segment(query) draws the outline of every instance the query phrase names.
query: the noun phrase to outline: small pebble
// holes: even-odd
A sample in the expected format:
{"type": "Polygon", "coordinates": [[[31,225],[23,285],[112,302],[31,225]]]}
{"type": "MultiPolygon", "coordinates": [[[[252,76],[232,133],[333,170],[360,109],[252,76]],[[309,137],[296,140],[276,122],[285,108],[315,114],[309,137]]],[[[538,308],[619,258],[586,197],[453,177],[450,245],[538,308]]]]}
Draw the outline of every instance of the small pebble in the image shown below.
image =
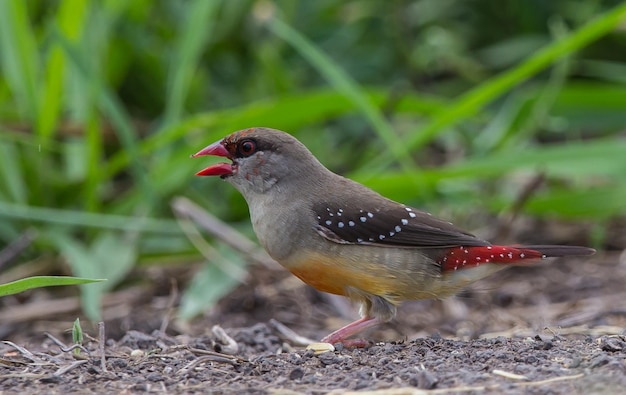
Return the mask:
{"type": "Polygon", "coordinates": [[[320,342],[321,343],[312,343],[307,346],[306,350],[313,350],[316,356],[317,355],[327,352],[331,352],[335,351],[335,347],[332,345],[333,344],[320,342]]]}
{"type": "Polygon", "coordinates": [[[304,370],[302,369],[303,368],[297,367],[291,371],[289,375],[289,379],[292,380],[297,380],[301,379],[304,375],[304,370]]]}

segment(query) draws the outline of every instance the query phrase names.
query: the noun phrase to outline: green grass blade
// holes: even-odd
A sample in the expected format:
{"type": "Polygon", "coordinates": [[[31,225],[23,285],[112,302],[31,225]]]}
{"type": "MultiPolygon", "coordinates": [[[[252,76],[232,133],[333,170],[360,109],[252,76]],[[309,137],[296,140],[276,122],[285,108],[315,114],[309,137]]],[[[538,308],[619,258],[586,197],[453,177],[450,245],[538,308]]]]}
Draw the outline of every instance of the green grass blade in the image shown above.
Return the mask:
{"type": "Polygon", "coordinates": [[[27,278],[0,285],[0,296],[5,296],[19,293],[30,289],[46,287],[85,284],[106,281],[106,279],[94,279],[74,277],[58,276],[36,276],[27,278]]]}
{"type": "Polygon", "coordinates": [[[65,52],[68,58],[72,63],[85,81],[89,81],[93,82],[96,92],[99,105],[103,112],[111,122],[114,130],[117,134],[121,142],[124,149],[128,153],[130,160],[130,170],[141,191],[145,208],[149,209],[157,197],[149,183],[147,181],[146,172],[142,164],[139,152],[137,138],[129,116],[121,102],[108,87],[104,85],[105,81],[98,78],[95,72],[91,68],[87,58],[88,54],[83,52],[60,33],[56,32],[54,36],[65,52]]]}
{"type": "Polygon", "coordinates": [[[178,121],[182,116],[185,99],[191,83],[194,71],[198,65],[202,52],[209,40],[212,28],[215,23],[215,17],[220,1],[195,0],[191,4],[187,4],[187,14],[183,21],[183,28],[178,41],[178,50],[172,59],[172,65],[170,72],[164,119],[164,125],[169,125],[178,121]]]}
{"type": "MultiPolygon", "coordinates": [[[[290,131],[315,123],[321,123],[355,110],[355,104],[346,98],[344,94],[328,89],[321,89],[303,93],[283,96],[275,99],[256,102],[239,107],[194,115],[143,140],[140,144],[141,155],[146,155],[168,145],[172,145],[180,139],[197,136],[201,130],[202,139],[199,143],[208,143],[236,130],[252,126],[270,125],[281,130],[290,131]]],[[[414,95],[407,95],[397,102],[397,112],[416,114],[432,114],[445,109],[446,103],[437,99],[414,95]]],[[[130,158],[128,153],[122,150],[111,157],[103,167],[104,177],[110,178],[121,171],[128,165],[130,158]]],[[[366,92],[371,103],[380,108],[386,100],[386,91],[378,89],[368,89],[366,92]]]]}
{"type": "MultiPolygon", "coordinates": [[[[66,67],[66,59],[62,50],[57,44],[53,44],[49,52],[45,67],[44,75],[42,100],[40,104],[37,120],[36,130],[42,142],[46,142],[54,134],[58,122],[62,114],[63,106],[64,83],[66,67]]],[[[87,0],[67,0],[60,2],[55,21],[57,25],[59,32],[67,37],[71,40],[76,40],[82,30],[83,25],[87,8],[87,0]]]]}
{"type": "Polygon", "coordinates": [[[131,269],[135,263],[137,251],[136,238],[129,235],[111,232],[101,232],[91,244],[87,245],[63,232],[55,231],[45,235],[65,257],[69,263],[73,272],[84,278],[97,277],[106,277],[108,282],[89,287],[81,286],[81,301],[85,312],[90,319],[95,320],[100,319],[101,311],[101,299],[103,295],[120,281],[131,269]]]}
{"type": "MultiPolygon", "coordinates": [[[[425,128],[414,132],[402,149],[406,151],[417,150],[445,131],[450,126],[476,114],[482,108],[521,82],[527,80],[559,59],[580,49],[614,30],[626,17],[626,2],[623,2],[613,9],[589,22],[583,27],[561,39],[554,42],[536,53],[518,66],[503,73],[480,85],[461,96],[450,105],[448,109],[438,114],[425,128]]],[[[381,160],[376,161],[373,165],[374,168],[389,165],[391,161],[381,156],[381,160]]]]}
{"type": "Polygon", "coordinates": [[[222,297],[232,290],[240,282],[230,274],[225,272],[222,267],[232,266],[241,269],[245,268],[246,263],[242,256],[230,248],[218,245],[216,250],[220,253],[213,258],[222,262],[218,264],[206,263],[190,282],[182,297],[179,312],[182,319],[188,320],[201,313],[214,304],[222,297]]]}
{"type": "MultiPolygon", "coordinates": [[[[83,344],[84,337],[82,328],[80,324],[80,319],[78,318],[77,317],[73,324],[72,329],[72,340],[74,344],[81,345],[83,344]]],[[[79,354],[80,356],[80,348],[76,348],[75,350],[74,348],[74,355],[78,356],[79,354]]]]}
{"type": "Polygon", "coordinates": [[[528,169],[538,171],[546,171],[554,175],[569,177],[577,177],[599,175],[614,177],[623,177],[626,171],[626,140],[618,141],[611,139],[605,139],[586,142],[573,142],[566,145],[550,145],[538,146],[528,150],[521,147],[514,151],[509,150],[481,158],[472,158],[460,163],[433,170],[429,172],[432,176],[449,178],[456,177],[493,177],[517,169],[528,169]]]}
{"type": "Polygon", "coordinates": [[[274,18],[268,24],[269,29],[276,35],[292,45],[306,59],[327,79],[329,83],[353,102],[356,108],[360,110],[392,154],[394,159],[407,170],[415,170],[416,166],[408,151],[402,148],[404,140],[399,137],[385,118],[380,109],[371,103],[366,94],[350,76],[336,65],[333,61],[310,41],[296,30],[278,18],[274,18]]]}
{"type": "Polygon", "coordinates": [[[37,46],[27,11],[28,1],[0,1],[0,60],[7,82],[13,91],[14,97],[18,104],[20,112],[30,120],[36,119],[38,107],[37,85],[39,60],[37,50],[37,46]]]}
{"type": "MultiPolygon", "coordinates": [[[[626,170],[626,140],[618,141],[608,138],[607,139],[558,145],[537,146],[526,150],[521,147],[513,151],[509,150],[492,154],[481,158],[472,158],[440,168],[423,170],[423,178],[432,189],[441,182],[456,182],[456,180],[486,180],[501,176],[514,171],[524,170],[534,172],[544,172],[549,176],[580,180],[589,177],[620,185],[625,184],[624,177],[626,170]]],[[[373,179],[366,173],[355,174],[351,177],[366,184],[384,195],[403,200],[414,199],[416,195],[423,194],[428,191],[406,188],[411,176],[400,172],[386,172],[373,179]]]]}
{"type": "Polygon", "coordinates": [[[27,202],[28,191],[23,174],[23,168],[20,164],[20,152],[15,143],[8,141],[4,141],[0,140],[0,196],[5,195],[11,201],[23,204],[27,202]]]}
{"type": "Polygon", "coordinates": [[[108,179],[105,174],[102,167],[102,160],[104,148],[103,137],[100,124],[93,116],[85,126],[85,133],[86,137],[83,141],[83,148],[86,153],[85,158],[84,166],[86,166],[86,176],[85,176],[82,190],[83,194],[84,207],[86,211],[97,211],[103,204],[100,194],[101,185],[108,179]]]}
{"type": "Polygon", "coordinates": [[[172,220],[105,214],[89,213],[81,211],[68,210],[49,208],[19,205],[0,201],[0,217],[20,219],[39,222],[106,229],[124,230],[168,234],[181,234],[181,231],[176,221],[172,220]]]}
{"type": "Polygon", "coordinates": [[[594,221],[608,219],[626,214],[626,185],[611,185],[609,186],[600,186],[588,189],[578,190],[567,189],[563,190],[556,190],[550,193],[545,194],[532,197],[524,206],[524,211],[536,216],[551,216],[558,215],[562,217],[581,219],[588,218],[594,219],[594,221]]]}

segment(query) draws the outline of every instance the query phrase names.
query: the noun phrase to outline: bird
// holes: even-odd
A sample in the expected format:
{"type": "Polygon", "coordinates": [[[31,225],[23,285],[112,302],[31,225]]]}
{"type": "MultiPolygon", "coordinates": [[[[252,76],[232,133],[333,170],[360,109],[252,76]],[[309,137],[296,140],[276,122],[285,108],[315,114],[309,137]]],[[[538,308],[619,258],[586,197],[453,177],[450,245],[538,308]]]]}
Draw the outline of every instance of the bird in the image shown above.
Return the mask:
{"type": "Polygon", "coordinates": [[[252,225],[259,242],[271,257],[305,283],[320,291],[345,296],[360,306],[361,318],[323,337],[322,342],[349,345],[349,338],[368,328],[390,321],[396,316],[398,307],[403,301],[447,297],[457,293],[470,284],[514,264],[524,264],[550,257],[585,256],[595,254],[595,249],[579,246],[539,245],[517,246],[495,245],[426,212],[387,198],[363,185],[329,170],[296,137],[282,131],[261,126],[237,131],[204,148],[191,157],[214,156],[226,158],[230,161],[213,164],[195,174],[199,176],[217,176],[231,184],[242,194],[248,205],[252,225]]]}

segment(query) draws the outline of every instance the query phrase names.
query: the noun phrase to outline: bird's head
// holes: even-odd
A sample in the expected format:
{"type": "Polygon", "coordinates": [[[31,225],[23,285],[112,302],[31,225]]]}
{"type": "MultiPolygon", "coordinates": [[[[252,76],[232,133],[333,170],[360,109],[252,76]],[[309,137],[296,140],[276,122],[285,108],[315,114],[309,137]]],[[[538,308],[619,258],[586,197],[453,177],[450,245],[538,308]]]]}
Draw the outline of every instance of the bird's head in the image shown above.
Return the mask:
{"type": "Polygon", "coordinates": [[[312,176],[327,171],[302,143],[287,133],[278,130],[266,128],[251,128],[235,132],[201,150],[192,156],[216,156],[228,158],[231,162],[214,164],[195,174],[199,176],[218,176],[233,184],[246,198],[254,193],[258,194],[266,192],[275,186],[297,186],[317,178],[312,176]]]}

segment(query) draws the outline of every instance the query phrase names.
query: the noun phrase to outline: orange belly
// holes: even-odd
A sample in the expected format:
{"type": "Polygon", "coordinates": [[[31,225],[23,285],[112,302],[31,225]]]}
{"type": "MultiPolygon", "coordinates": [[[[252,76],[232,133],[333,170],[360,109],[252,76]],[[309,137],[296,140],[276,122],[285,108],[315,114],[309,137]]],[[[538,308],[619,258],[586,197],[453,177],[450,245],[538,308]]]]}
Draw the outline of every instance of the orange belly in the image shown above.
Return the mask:
{"type": "Polygon", "coordinates": [[[387,273],[383,266],[353,261],[344,257],[329,257],[319,253],[309,253],[297,261],[286,266],[290,272],[309,285],[320,291],[345,296],[347,287],[356,288],[375,295],[393,294],[395,287],[395,278],[387,273]]]}
{"type": "Polygon", "coordinates": [[[405,300],[413,300],[445,297],[455,294],[469,284],[506,267],[505,265],[485,264],[474,268],[447,272],[442,274],[439,267],[426,261],[418,252],[408,250],[396,251],[391,249],[367,250],[360,246],[340,246],[340,251],[333,244],[327,251],[305,251],[281,263],[293,274],[309,285],[320,291],[351,297],[350,293],[356,290],[382,297],[395,304],[405,300]]]}

